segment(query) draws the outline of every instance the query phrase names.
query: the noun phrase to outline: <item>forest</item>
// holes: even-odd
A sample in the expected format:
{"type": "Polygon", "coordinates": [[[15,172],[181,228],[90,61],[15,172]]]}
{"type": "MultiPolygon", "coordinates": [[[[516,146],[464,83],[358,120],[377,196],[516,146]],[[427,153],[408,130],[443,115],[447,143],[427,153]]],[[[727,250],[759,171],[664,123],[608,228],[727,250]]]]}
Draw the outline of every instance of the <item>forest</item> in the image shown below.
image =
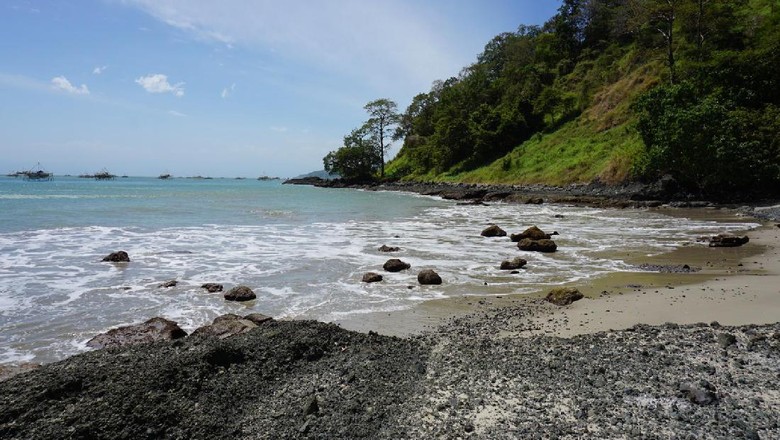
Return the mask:
{"type": "MultiPolygon", "coordinates": [[[[519,26],[517,31],[499,34],[486,44],[474,63],[462,69],[457,76],[433,82],[429,91],[416,95],[404,113],[392,114],[393,138],[403,142],[397,157],[384,166],[385,143],[373,148],[372,171],[381,165],[383,178],[397,179],[519,184],[525,183],[562,184],[597,181],[613,184],[629,181],[651,181],[669,175],[690,192],[713,195],[726,193],[777,194],[780,179],[780,0],[564,0],[556,15],[541,26],[519,26]]],[[[360,139],[377,146],[376,129],[360,139]]]]}

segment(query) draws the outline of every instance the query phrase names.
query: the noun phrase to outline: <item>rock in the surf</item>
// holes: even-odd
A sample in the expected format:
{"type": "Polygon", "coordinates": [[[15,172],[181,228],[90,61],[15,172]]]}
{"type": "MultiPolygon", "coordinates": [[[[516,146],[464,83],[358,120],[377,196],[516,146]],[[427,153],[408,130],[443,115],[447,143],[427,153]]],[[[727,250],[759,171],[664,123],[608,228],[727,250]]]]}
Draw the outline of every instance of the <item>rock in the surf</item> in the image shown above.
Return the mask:
{"type": "Polygon", "coordinates": [[[219,316],[213,320],[212,324],[200,327],[191,334],[197,336],[215,337],[219,339],[223,339],[240,334],[247,333],[259,325],[251,320],[233,314],[228,314],[219,316]]]}
{"type": "Polygon", "coordinates": [[[369,272],[364,274],[362,278],[362,282],[369,283],[380,282],[383,280],[383,276],[379,274],[373,272],[369,272]]]}
{"type": "Polygon", "coordinates": [[[98,335],[89,340],[86,345],[96,349],[148,343],[166,340],[173,340],[185,337],[188,334],[178,326],[176,322],[160,317],[154,317],[140,324],[125,326],[113,329],[98,335]]]}
{"type": "Polygon", "coordinates": [[[500,268],[502,270],[515,270],[523,267],[528,263],[525,259],[518,257],[513,258],[515,259],[510,260],[506,260],[501,263],[500,268]]]}
{"type": "Polygon", "coordinates": [[[570,304],[583,298],[583,294],[576,288],[564,287],[559,287],[551,290],[547,295],[545,299],[549,302],[559,306],[565,306],[570,304]]]}
{"type": "Polygon", "coordinates": [[[418,277],[418,282],[422,285],[437,285],[442,284],[442,280],[440,276],[433,270],[429,269],[426,269],[419,272],[418,277]]]}
{"type": "Polygon", "coordinates": [[[503,237],[507,235],[507,234],[503,229],[496,225],[491,225],[486,228],[481,232],[481,236],[488,237],[503,237]]]}
{"type": "Polygon", "coordinates": [[[247,301],[256,299],[256,294],[252,290],[252,289],[246,286],[236,286],[225,293],[224,296],[225,300],[234,301],[247,301]]]}
{"type": "Polygon", "coordinates": [[[534,225],[528,228],[521,233],[517,234],[511,234],[510,237],[511,241],[518,242],[526,238],[534,240],[549,239],[554,235],[559,235],[557,231],[548,234],[543,231],[534,225]]]}
{"type": "Polygon", "coordinates": [[[554,252],[557,250],[557,246],[555,242],[548,239],[534,240],[527,238],[518,241],[518,249],[525,251],[530,251],[548,253],[554,252]]]}
{"type": "Polygon", "coordinates": [[[116,251],[118,252],[113,252],[103,258],[102,261],[107,262],[130,262],[129,256],[127,252],[123,251],[116,251]]]}
{"type": "Polygon", "coordinates": [[[222,284],[212,283],[205,283],[200,287],[206,290],[210,293],[215,293],[223,291],[223,286],[222,284]]]}
{"type": "Polygon", "coordinates": [[[383,269],[389,272],[399,272],[408,269],[412,266],[408,263],[404,262],[399,259],[390,259],[383,265],[383,269]]]}
{"type": "Polygon", "coordinates": [[[749,236],[741,236],[743,237],[727,234],[719,234],[721,235],[714,236],[709,239],[709,247],[738,247],[743,245],[749,242],[749,236]]]}
{"type": "Polygon", "coordinates": [[[158,285],[159,288],[168,288],[175,287],[178,283],[178,281],[176,280],[169,280],[158,285]]]}
{"type": "Polygon", "coordinates": [[[398,247],[392,247],[385,245],[383,245],[377,249],[380,252],[396,252],[400,251],[400,248],[398,247]]]}

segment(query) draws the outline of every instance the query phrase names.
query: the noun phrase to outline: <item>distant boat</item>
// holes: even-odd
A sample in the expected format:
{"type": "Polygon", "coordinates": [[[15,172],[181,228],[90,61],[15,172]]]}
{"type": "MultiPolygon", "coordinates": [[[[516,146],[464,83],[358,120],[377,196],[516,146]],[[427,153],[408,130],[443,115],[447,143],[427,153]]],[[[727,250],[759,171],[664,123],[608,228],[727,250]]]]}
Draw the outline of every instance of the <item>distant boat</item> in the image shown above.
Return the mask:
{"type": "Polygon", "coordinates": [[[53,179],[53,174],[49,172],[43,170],[39,162],[35,167],[29,170],[21,173],[24,175],[26,180],[43,181],[49,181],[53,179]]]}
{"type": "Polygon", "coordinates": [[[167,173],[163,174],[162,174],[157,178],[162,179],[167,179],[171,178],[171,174],[167,173]]]}
{"type": "Polygon", "coordinates": [[[112,180],[116,178],[116,175],[109,173],[105,168],[100,171],[101,172],[95,173],[92,177],[96,180],[112,180]]]}

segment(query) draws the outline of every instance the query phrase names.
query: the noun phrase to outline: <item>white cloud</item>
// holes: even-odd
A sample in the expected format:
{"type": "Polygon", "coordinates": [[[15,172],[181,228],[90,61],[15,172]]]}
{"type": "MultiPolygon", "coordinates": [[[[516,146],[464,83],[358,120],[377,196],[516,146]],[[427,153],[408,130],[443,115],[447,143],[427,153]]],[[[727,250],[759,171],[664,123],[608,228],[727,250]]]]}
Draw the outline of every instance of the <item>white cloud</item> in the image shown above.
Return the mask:
{"type": "Polygon", "coordinates": [[[170,115],[178,117],[186,117],[187,115],[183,113],[173,110],[169,110],[167,113],[170,115]]]}
{"type": "Polygon", "coordinates": [[[51,83],[53,88],[57,90],[63,91],[71,94],[82,95],[87,95],[90,93],[86,85],[84,83],[79,87],[74,86],[68,79],[63,76],[60,76],[52,78],[51,83]]]}
{"type": "Polygon", "coordinates": [[[148,93],[171,93],[178,97],[184,96],[183,82],[178,83],[171,85],[168,81],[167,75],[161,74],[153,74],[137,78],[135,82],[143,87],[148,93]]]}
{"type": "Polygon", "coordinates": [[[269,127],[272,131],[277,132],[283,133],[288,131],[289,130],[288,127],[282,126],[272,126],[270,127],[269,127]]]}
{"type": "Polygon", "coordinates": [[[229,87],[227,87],[222,90],[221,94],[221,98],[225,99],[229,97],[234,93],[236,84],[234,83],[229,87]]]}
{"type": "Polygon", "coordinates": [[[98,66],[94,68],[92,73],[96,75],[99,75],[103,73],[108,67],[109,66],[98,66]]]}

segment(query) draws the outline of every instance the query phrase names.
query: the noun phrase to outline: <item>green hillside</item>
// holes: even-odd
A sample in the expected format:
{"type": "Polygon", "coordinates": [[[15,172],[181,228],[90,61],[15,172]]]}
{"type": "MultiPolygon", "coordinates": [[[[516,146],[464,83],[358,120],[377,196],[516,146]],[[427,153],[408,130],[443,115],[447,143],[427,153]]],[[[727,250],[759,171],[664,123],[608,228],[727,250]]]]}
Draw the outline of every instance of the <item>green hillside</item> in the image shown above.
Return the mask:
{"type": "Polygon", "coordinates": [[[651,180],[669,173],[688,188],[703,192],[779,187],[780,179],[780,68],[779,0],[565,0],[558,14],[541,27],[520,26],[516,32],[502,34],[489,41],[481,55],[457,77],[435,82],[429,92],[418,94],[401,118],[397,135],[404,140],[402,149],[386,168],[387,176],[398,179],[518,184],[525,183],[562,184],[597,180],[614,183],[630,180],[651,180]],[[743,180],[734,176],[733,169],[751,170],[743,180]]]}

